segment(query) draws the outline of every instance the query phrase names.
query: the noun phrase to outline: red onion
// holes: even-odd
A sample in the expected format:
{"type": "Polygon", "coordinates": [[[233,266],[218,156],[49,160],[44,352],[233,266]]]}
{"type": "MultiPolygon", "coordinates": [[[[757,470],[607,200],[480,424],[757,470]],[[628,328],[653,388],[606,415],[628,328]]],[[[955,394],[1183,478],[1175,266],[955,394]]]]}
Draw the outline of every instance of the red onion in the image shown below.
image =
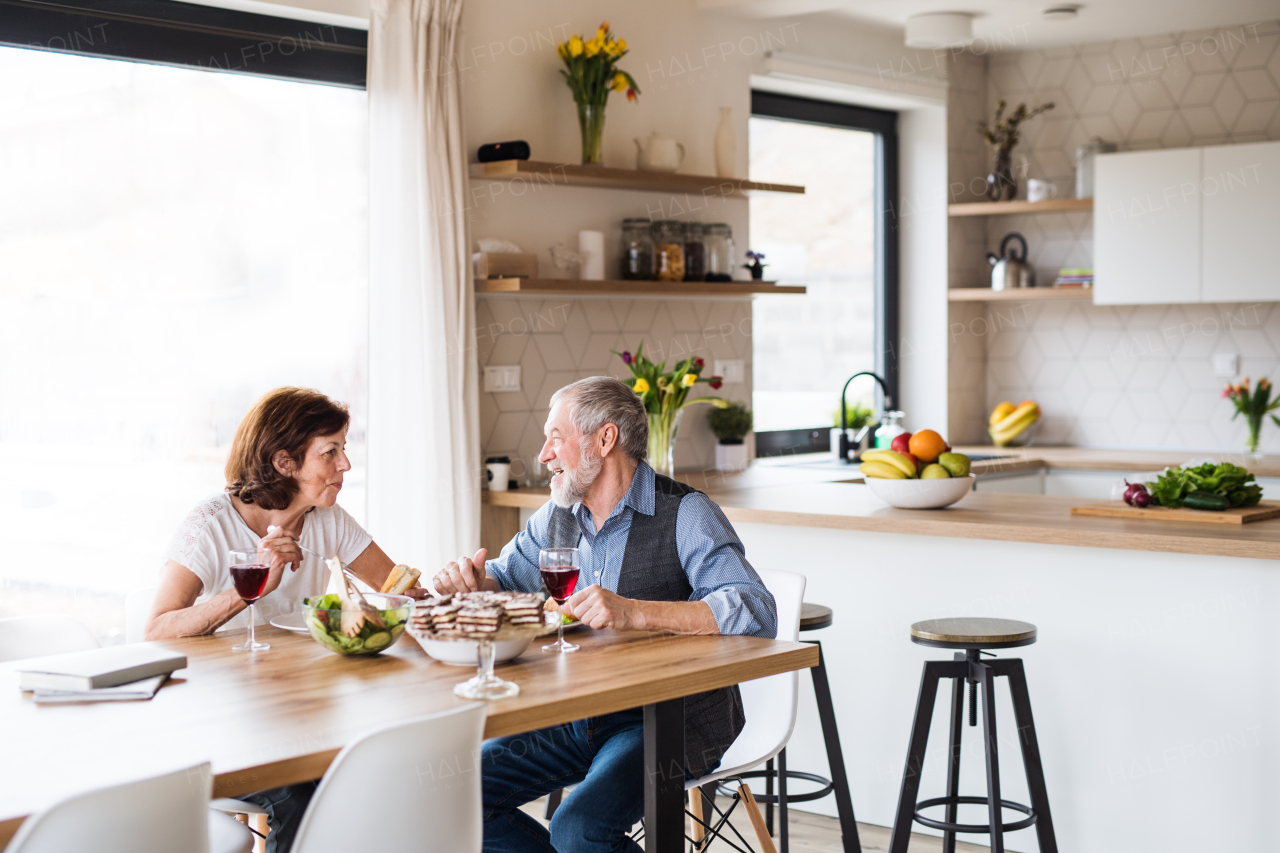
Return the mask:
{"type": "Polygon", "coordinates": [[[1135,493],[1131,504],[1140,508],[1144,508],[1149,506],[1151,502],[1151,495],[1143,488],[1142,490],[1135,493]]]}

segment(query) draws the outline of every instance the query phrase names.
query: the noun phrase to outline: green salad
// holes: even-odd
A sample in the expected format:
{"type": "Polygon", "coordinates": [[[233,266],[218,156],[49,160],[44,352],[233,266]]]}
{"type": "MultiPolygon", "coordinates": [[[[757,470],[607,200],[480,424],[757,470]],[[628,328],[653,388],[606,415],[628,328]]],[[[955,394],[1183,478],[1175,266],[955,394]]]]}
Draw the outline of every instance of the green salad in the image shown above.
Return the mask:
{"type": "Polygon", "coordinates": [[[1262,497],[1262,489],[1255,481],[1254,475],[1243,468],[1229,463],[1207,463],[1194,467],[1166,468],[1157,481],[1145,483],[1151,494],[1153,503],[1168,507],[1219,510],[1229,508],[1257,506],[1262,497]]]}
{"type": "Polygon", "coordinates": [[[404,632],[409,607],[379,610],[385,623],[385,628],[380,628],[371,622],[365,622],[357,636],[347,637],[341,630],[341,598],[335,594],[328,594],[322,597],[304,600],[303,604],[316,609],[308,613],[306,621],[311,634],[318,642],[331,650],[343,655],[374,654],[388,647],[404,632]]]}

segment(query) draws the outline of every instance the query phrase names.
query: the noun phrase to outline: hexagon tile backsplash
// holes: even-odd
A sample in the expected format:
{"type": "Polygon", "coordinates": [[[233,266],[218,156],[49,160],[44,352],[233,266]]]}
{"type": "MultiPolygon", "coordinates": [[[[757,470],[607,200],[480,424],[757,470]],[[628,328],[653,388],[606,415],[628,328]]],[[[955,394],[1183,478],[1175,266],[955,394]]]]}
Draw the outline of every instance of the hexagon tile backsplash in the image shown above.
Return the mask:
{"type": "MultiPolygon", "coordinates": [[[[513,476],[522,482],[544,443],[543,428],[552,392],[578,379],[595,375],[630,376],[628,369],[610,350],[634,352],[641,341],[654,361],[677,361],[691,355],[705,358],[709,364],[716,358],[744,359],[746,366],[745,382],[711,392],[706,385],[695,386],[694,395],[713,394],[751,404],[751,299],[665,299],[550,296],[534,297],[490,295],[478,299],[475,340],[481,376],[486,365],[521,365],[522,391],[480,394],[481,445],[485,456],[506,455],[512,457],[513,476]]],[[[677,441],[676,468],[707,470],[715,466],[715,439],[705,422],[705,405],[687,411],[677,441]]]]}
{"type": "MultiPolygon", "coordinates": [[[[1025,303],[988,310],[984,323],[971,322],[961,333],[953,329],[953,353],[963,336],[981,333],[986,339],[987,411],[1003,400],[1037,399],[1044,413],[1037,444],[1230,452],[1243,452],[1246,428],[1242,419],[1233,420],[1234,406],[1220,395],[1229,378],[1214,376],[1213,354],[1231,353],[1239,356],[1239,377],[1248,376],[1255,382],[1264,375],[1280,383],[1280,303],[1109,307],[1066,303],[1025,303]]],[[[1262,429],[1262,450],[1280,453],[1280,429],[1268,421],[1262,429]]]]}

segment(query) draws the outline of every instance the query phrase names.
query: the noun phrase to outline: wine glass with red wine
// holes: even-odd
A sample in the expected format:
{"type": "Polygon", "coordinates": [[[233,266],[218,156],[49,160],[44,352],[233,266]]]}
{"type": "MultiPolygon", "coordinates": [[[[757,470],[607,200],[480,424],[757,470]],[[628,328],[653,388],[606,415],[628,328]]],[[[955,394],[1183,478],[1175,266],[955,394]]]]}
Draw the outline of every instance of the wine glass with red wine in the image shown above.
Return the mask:
{"type": "Polygon", "coordinates": [[[269,644],[255,642],[255,627],[256,617],[254,602],[262,595],[269,575],[271,556],[269,552],[261,549],[255,550],[230,550],[230,572],[236,591],[248,605],[248,634],[246,642],[231,647],[237,651],[264,651],[270,648],[269,644]]]}
{"type": "Polygon", "coordinates": [[[541,576],[552,598],[556,600],[558,606],[557,617],[558,630],[556,642],[543,646],[543,650],[565,653],[579,650],[579,646],[565,641],[563,636],[564,620],[563,605],[575,590],[579,575],[579,550],[575,548],[554,548],[540,550],[539,560],[541,576]]]}

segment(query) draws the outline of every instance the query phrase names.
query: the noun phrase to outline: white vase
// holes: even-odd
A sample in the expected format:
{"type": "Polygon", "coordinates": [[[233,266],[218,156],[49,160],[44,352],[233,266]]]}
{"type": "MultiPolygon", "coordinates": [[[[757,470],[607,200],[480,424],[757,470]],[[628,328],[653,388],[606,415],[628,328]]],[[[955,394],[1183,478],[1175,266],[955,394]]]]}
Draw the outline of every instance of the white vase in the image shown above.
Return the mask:
{"type": "Polygon", "coordinates": [[[716,444],[716,470],[724,472],[744,470],[748,466],[749,460],[746,443],[729,445],[716,444]]]}
{"type": "Polygon", "coordinates": [[[736,143],[731,114],[731,107],[720,107],[721,118],[714,139],[714,149],[717,177],[734,177],[736,169],[736,143]]]}

